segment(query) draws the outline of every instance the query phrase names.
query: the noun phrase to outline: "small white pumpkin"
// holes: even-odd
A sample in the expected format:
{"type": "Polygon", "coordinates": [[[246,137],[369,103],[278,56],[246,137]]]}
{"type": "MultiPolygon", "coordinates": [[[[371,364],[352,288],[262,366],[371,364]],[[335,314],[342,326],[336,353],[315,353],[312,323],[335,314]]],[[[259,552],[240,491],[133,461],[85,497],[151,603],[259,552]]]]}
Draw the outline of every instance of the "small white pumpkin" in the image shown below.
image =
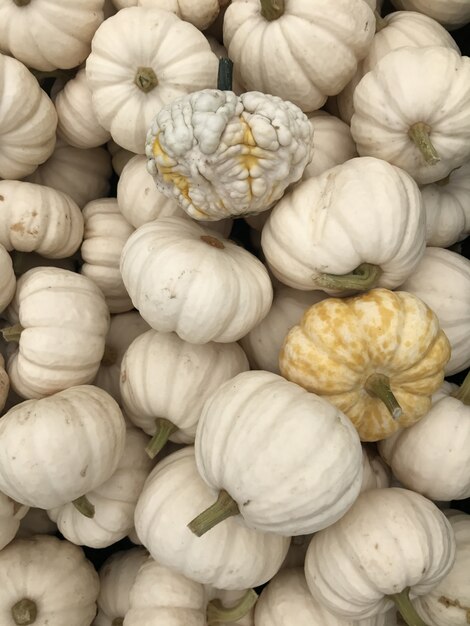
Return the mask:
{"type": "Polygon", "coordinates": [[[0,493],[0,551],[9,543],[13,540],[17,533],[20,526],[20,522],[24,518],[28,511],[28,507],[16,502],[1,492],[0,493]]]}
{"type": "Polygon", "coordinates": [[[21,326],[14,326],[12,332],[4,331],[4,337],[19,342],[18,349],[8,360],[8,371],[13,389],[24,398],[39,398],[72,386],[92,382],[97,372],[104,352],[106,335],[109,325],[109,312],[102,293],[95,283],[85,276],[54,267],[38,267],[30,270],[19,278],[15,297],[7,311],[10,321],[21,326]]]}
{"type": "Polygon", "coordinates": [[[69,257],[77,251],[83,238],[83,216],[77,204],[66,194],[51,188],[27,182],[4,180],[0,182],[0,243],[8,250],[16,250],[26,252],[36,252],[42,256],[52,258],[64,258],[69,257]]]}
{"type": "MultiPolygon", "coordinates": [[[[95,31],[103,19],[103,0],[82,0],[72,8],[61,0],[10,0],[0,4],[0,49],[13,56],[30,67],[40,70],[53,70],[57,68],[73,68],[85,60],[90,50],[90,43],[95,31]]],[[[25,88],[24,93],[29,93],[25,88]]]]}
{"type": "Polygon", "coordinates": [[[182,339],[191,343],[205,343],[212,341],[227,343],[236,341],[245,335],[266,316],[272,303],[272,286],[267,270],[258,259],[234,243],[218,237],[216,232],[182,218],[166,217],[141,226],[130,237],[124,247],[121,259],[121,272],[123,281],[135,307],[152,328],[164,332],[175,331],[182,339]]]}
{"type": "Polygon", "coordinates": [[[77,499],[101,485],[113,475],[122,457],[125,443],[125,422],[118,405],[107,393],[93,386],[84,385],[70,388],[45,399],[25,401],[12,408],[0,419],[0,490],[17,502],[34,507],[49,509],[60,506],[77,499]]]}
{"type": "Polygon", "coordinates": [[[414,272],[401,287],[401,290],[414,294],[428,305],[438,317],[441,328],[448,337],[451,347],[451,357],[445,368],[445,374],[449,376],[462,371],[470,365],[470,336],[468,332],[470,321],[470,261],[459,254],[440,248],[429,247],[414,272]]]}
{"type": "Polygon", "coordinates": [[[239,513],[248,527],[285,536],[305,535],[329,526],[343,515],[352,505],[359,493],[362,481],[362,450],[357,432],[347,417],[327,401],[270,372],[254,371],[242,373],[224,384],[206,401],[197,428],[195,449],[198,472],[211,489],[220,493],[212,509],[191,522],[190,529],[199,536],[206,532],[226,517],[225,512],[236,517],[239,513]]]}
{"type": "MultiPolygon", "coordinates": [[[[16,285],[16,278],[11,257],[8,253],[4,246],[0,244],[0,312],[6,308],[12,300],[15,293],[16,285]]],[[[1,206],[1,199],[0,201],[0,208],[1,206]]]]}
{"type": "Polygon", "coordinates": [[[456,50],[439,46],[420,48],[401,48],[390,53],[380,60],[374,68],[364,76],[354,91],[354,114],[351,121],[351,131],[360,155],[377,157],[404,169],[420,184],[432,183],[445,177],[454,169],[470,159],[470,58],[461,56],[456,50]],[[400,98],[390,98],[391,93],[400,93],[400,98]]]}
{"type": "Polygon", "coordinates": [[[421,12],[438,21],[451,30],[461,27],[470,22],[470,7],[467,0],[391,0],[396,8],[421,12]]]}
{"type": "Polygon", "coordinates": [[[104,22],[98,29],[93,39],[91,52],[86,63],[86,75],[92,94],[93,107],[100,124],[111,133],[112,138],[121,146],[138,154],[144,154],[146,132],[157,112],[166,104],[185,93],[215,86],[217,78],[217,60],[203,34],[190,24],[181,20],[169,11],[139,7],[130,7],[122,10],[104,22]]]}
{"type": "Polygon", "coordinates": [[[84,150],[70,146],[60,138],[52,155],[47,162],[42,165],[30,176],[26,180],[53,188],[66,193],[81,207],[85,205],[92,200],[106,196],[109,190],[109,181],[112,171],[110,155],[104,148],[95,148],[84,150]]]}
{"type": "MultiPolygon", "coordinates": [[[[56,141],[57,114],[53,104],[50,99],[40,87],[37,81],[24,65],[15,59],[0,53],[0,178],[13,179],[18,179],[30,174],[50,157],[53,152],[56,141]],[[17,106],[20,101],[22,106],[17,106]]],[[[8,7],[9,2],[1,4],[8,7]]]]}
{"type": "Polygon", "coordinates": [[[20,626],[30,624],[41,626],[88,626],[94,618],[99,590],[99,578],[92,564],[86,559],[82,549],[68,542],[44,535],[26,539],[17,539],[0,552],[0,619],[3,626],[20,626]]]}
{"type": "Polygon", "coordinates": [[[132,302],[123,283],[119,267],[122,250],[127,240],[134,231],[133,227],[125,220],[120,211],[116,199],[112,198],[103,198],[89,202],[83,209],[83,216],[85,223],[83,242],[81,248],[81,253],[84,263],[81,268],[81,273],[94,281],[104,294],[110,313],[123,313],[133,308],[132,302]]]}
{"type": "Polygon", "coordinates": [[[418,494],[404,489],[391,488],[369,490],[362,493],[348,512],[338,522],[314,535],[306,555],[305,570],[307,583],[311,593],[325,608],[339,615],[357,620],[379,615],[392,608],[395,601],[406,622],[407,617],[415,619],[408,624],[420,624],[411,604],[410,596],[423,595],[432,590],[450,571],[455,559],[455,540],[452,528],[443,513],[430,501],[418,494]]]}
{"type": "Polygon", "coordinates": [[[218,15],[220,10],[219,0],[137,0],[138,6],[149,8],[155,8],[173,12],[180,18],[185,21],[189,22],[201,30],[204,30],[212,24],[218,15]]]}
{"type": "Polygon", "coordinates": [[[57,95],[54,102],[58,116],[58,135],[70,145],[79,148],[84,149],[97,147],[107,142],[110,138],[110,133],[100,125],[93,109],[91,92],[86,79],[86,72],[84,68],[79,70],[75,77],[67,82],[63,89],[57,95]]]}
{"type": "Polygon", "coordinates": [[[390,289],[398,287],[413,273],[425,250],[425,217],[419,188],[406,172],[379,159],[362,157],[353,159],[299,184],[276,205],[262,231],[262,248],[272,273],[282,282],[294,288],[306,290],[322,289],[330,293],[337,293],[343,290],[366,290],[378,285],[390,289]]]}
{"type": "Polygon", "coordinates": [[[202,538],[196,538],[186,525],[199,512],[211,504],[213,500],[213,493],[200,477],[196,465],[193,448],[188,446],[166,458],[157,465],[147,480],[137,505],[135,516],[135,526],[139,538],[155,560],[194,581],[224,589],[239,590],[257,586],[269,581],[279,569],[287,553],[290,539],[270,533],[263,533],[248,528],[234,519],[228,519],[202,538]]]}

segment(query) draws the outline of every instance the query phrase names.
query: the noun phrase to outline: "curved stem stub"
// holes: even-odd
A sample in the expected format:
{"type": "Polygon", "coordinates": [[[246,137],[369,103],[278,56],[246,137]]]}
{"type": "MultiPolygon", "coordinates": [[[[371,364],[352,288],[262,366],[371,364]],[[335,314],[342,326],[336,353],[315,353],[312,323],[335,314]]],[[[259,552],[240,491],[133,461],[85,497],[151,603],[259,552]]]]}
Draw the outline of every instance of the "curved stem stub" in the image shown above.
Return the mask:
{"type": "Polygon", "coordinates": [[[32,624],[36,621],[38,611],[36,603],[30,599],[24,598],[15,604],[11,609],[11,613],[14,623],[18,626],[28,626],[32,624]]]}
{"type": "Polygon", "coordinates": [[[379,266],[368,263],[363,263],[350,273],[342,275],[331,274],[325,273],[318,276],[315,281],[318,287],[325,289],[333,289],[343,291],[367,291],[376,287],[383,272],[379,266]]]}
{"type": "Polygon", "coordinates": [[[284,14],[285,10],[285,0],[260,0],[261,8],[261,15],[268,21],[273,21],[279,18],[284,14]]]}
{"type": "Polygon", "coordinates": [[[411,601],[409,595],[410,589],[406,587],[402,592],[388,596],[395,604],[399,612],[408,626],[427,626],[427,625],[418,614],[411,601]]]}
{"type": "Polygon", "coordinates": [[[188,528],[197,536],[200,537],[217,525],[230,517],[238,515],[240,511],[237,502],[224,490],[220,490],[217,501],[211,506],[195,518],[188,524],[188,528]]]}
{"type": "Polygon", "coordinates": [[[253,589],[249,589],[242,597],[237,604],[230,608],[224,607],[220,600],[214,600],[209,603],[207,609],[207,626],[215,626],[218,624],[224,624],[236,622],[243,618],[254,606],[258,598],[257,594],[253,589]]]}
{"type": "Polygon", "coordinates": [[[380,374],[372,374],[367,380],[365,384],[365,389],[371,396],[376,397],[384,403],[392,417],[395,420],[399,419],[403,413],[402,409],[391,389],[390,385],[390,381],[387,376],[380,374]]]}
{"type": "Polygon", "coordinates": [[[85,495],[83,495],[72,502],[73,505],[81,514],[90,519],[94,518],[95,512],[95,507],[88,499],[85,495]]]}
{"type": "Polygon", "coordinates": [[[411,126],[408,132],[408,135],[420,151],[425,161],[429,165],[434,165],[440,161],[440,158],[431,140],[431,127],[423,122],[417,122],[411,126]]]}
{"type": "Polygon", "coordinates": [[[171,435],[178,430],[177,426],[167,419],[163,418],[158,418],[155,420],[156,432],[145,449],[148,456],[152,459],[156,457],[168,441],[171,435]]]}
{"type": "Polygon", "coordinates": [[[232,91],[233,77],[233,63],[228,57],[223,57],[219,59],[217,86],[218,89],[224,91],[232,91]]]}

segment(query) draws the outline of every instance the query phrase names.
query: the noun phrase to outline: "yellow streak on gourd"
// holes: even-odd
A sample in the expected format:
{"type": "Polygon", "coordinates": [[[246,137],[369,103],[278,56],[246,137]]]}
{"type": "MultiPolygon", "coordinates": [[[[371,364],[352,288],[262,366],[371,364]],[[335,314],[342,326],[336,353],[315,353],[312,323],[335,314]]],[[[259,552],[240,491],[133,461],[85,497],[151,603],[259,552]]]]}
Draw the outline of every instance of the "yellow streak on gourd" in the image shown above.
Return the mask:
{"type": "Polygon", "coordinates": [[[170,159],[161,146],[159,140],[159,135],[157,135],[152,147],[153,154],[155,159],[159,159],[158,164],[159,171],[162,176],[164,181],[173,185],[176,186],[188,202],[192,204],[192,201],[189,195],[189,181],[180,173],[173,171],[173,166],[169,164],[170,159]]]}
{"type": "MultiPolygon", "coordinates": [[[[259,164],[259,158],[250,151],[248,154],[243,154],[239,157],[242,165],[248,172],[249,192],[251,196],[251,181],[252,183],[251,169],[259,164]]],[[[252,133],[250,126],[244,118],[241,116],[239,117],[243,130],[242,144],[251,148],[258,147],[252,133]]]]}

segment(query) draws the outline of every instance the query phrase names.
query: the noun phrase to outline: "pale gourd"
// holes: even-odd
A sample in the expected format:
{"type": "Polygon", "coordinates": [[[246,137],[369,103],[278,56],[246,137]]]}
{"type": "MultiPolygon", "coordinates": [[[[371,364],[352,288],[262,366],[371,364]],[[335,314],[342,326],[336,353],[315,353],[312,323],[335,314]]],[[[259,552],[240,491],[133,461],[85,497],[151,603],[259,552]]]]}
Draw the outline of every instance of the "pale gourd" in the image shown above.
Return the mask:
{"type": "Polygon", "coordinates": [[[466,0],[391,0],[396,8],[421,12],[438,21],[451,30],[461,27],[470,22],[470,6],[466,0]]]}
{"type": "Polygon", "coordinates": [[[222,238],[214,231],[182,218],[166,217],[141,226],[130,237],[124,247],[121,258],[121,272],[124,284],[136,309],[153,329],[163,332],[175,332],[185,341],[200,344],[212,341],[227,343],[236,341],[245,335],[268,314],[272,301],[272,286],[267,270],[257,258],[231,241],[222,238]]]}
{"type": "Polygon", "coordinates": [[[374,289],[363,295],[344,299],[330,298],[314,305],[306,311],[299,324],[288,333],[280,354],[280,371],[284,377],[323,397],[346,413],[357,429],[362,441],[376,441],[386,438],[402,427],[410,426],[424,416],[431,406],[431,396],[440,386],[444,378],[444,368],[450,356],[449,341],[440,326],[438,318],[424,302],[412,294],[402,291],[393,292],[383,289],[374,289]]]}
{"type": "Polygon", "coordinates": [[[13,540],[17,533],[20,526],[20,522],[24,518],[28,511],[28,507],[20,504],[16,502],[4,494],[0,492],[0,551],[13,540]]]}
{"type": "Polygon", "coordinates": [[[169,439],[178,443],[194,443],[197,424],[205,401],[223,383],[231,379],[239,373],[249,369],[248,361],[241,347],[236,343],[219,344],[212,342],[200,345],[191,344],[181,339],[174,333],[164,333],[151,330],[136,338],[129,347],[123,357],[121,367],[121,394],[123,406],[126,414],[134,424],[153,437],[147,449],[150,456],[155,457],[169,439]]]}
{"type": "Polygon", "coordinates": [[[139,538],[155,560],[194,581],[229,590],[241,590],[260,585],[270,580],[279,569],[288,551],[289,538],[253,530],[233,519],[228,519],[202,538],[196,537],[186,525],[197,513],[213,503],[213,491],[207,486],[198,473],[192,447],[187,447],[167,457],[157,465],[147,480],[137,505],[135,516],[135,526],[139,538]]]}
{"type": "Polygon", "coordinates": [[[64,258],[72,256],[78,249],[83,237],[83,216],[78,206],[67,194],[45,186],[26,182],[3,180],[0,184],[0,243],[8,250],[15,250],[23,252],[35,252],[42,256],[52,258],[64,258]]]}
{"type": "Polygon", "coordinates": [[[66,193],[82,208],[90,201],[106,196],[109,189],[109,181],[112,171],[110,156],[106,150],[101,147],[84,150],[67,145],[63,140],[59,139],[52,155],[47,162],[40,166],[27,180],[31,182],[47,186],[66,193]]]}
{"type": "Polygon", "coordinates": [[[247,90],[257,90],[279,96],[296,104],[305,111],[315,111],[325,103],[327,96],[339,93],[352,77],[360,60],[366,55],[375,31],[375,18],[369,5],[362,0],[346,0],[339,5],[325,0],[260,0],[233,0],[225,13],[223,37],[229,56],[234,62],[235,74],[247,90]]]}
{"type": "Polygon", "coordinates": [[[311,290],[318,289],[337,294],[343,290],[362,291],[378,286],[393,289],[400,286],[414,271],[425,251],[425,217],[419,187],[407,173],[379,159],[362,157],[350,160],[298,185],[281,199],[272,212],[262,232],[262,247],[269,266],[276,278],[294,289],[311,290]]]}
{"type": "MultiPolygon", "coordinates": [[[[16,279],[11,258],[4,246],[0,244],[0,312],[4,310],[9,304],[13,298],[16,287],[16,279]]],[[[1,200],[0,205],[1,207],[1,200]]]]}
{"type": "Polygon", "coordinates": [[[392,608],[394,601],[409,626],[423,626],[413,609],[410,598],[428,593],[449,573],[455,560],[455,540],[451,525],[441,511],[430,501],[418,494],[404,489],[391,488],[371,490],[362,493],[343,518],[328,528],[319,532],[313,537],[306,555],[305,570],[307,583],[311,593],[325,608],[337,614],[354,620],[358,620],[379,615],[392,608]]]}
{"type": "Polygon", "coordinates": [[[120,212],[116,198],[103,198],[89,202],[83,209],[83,216],[85,224],[81,253],[84,263],[81,268],[81,273],[95,282],[105,297],[110,313],[123,313],[133,308],[132,302],[124,286],[119,268],[121,252],[127,240],[134,231],[133,227],[126,221],[120,212]]]}
{"type": "Polygon", "coordinates": [[[433,184],[427,185],[421,188],[424,209],[426,214],[426,237],[427,245],[446,248],[464,239],[470,231],[470,163],[466,163],[450,173],[448,177],[433,184]]]}
{"type": "Polygon", "coordinates": [[[120,146],[138,154],[144,154],[147,130],[157,112],[165,105],[179,96],[200,89],[214,87],[217,79],[217,60],[203,34],[190,24],[181,20],[169,11],[139,7],[130,7],[122,10],[105,21],[98,29],[93,39],[92,50],[86,62],[86,76],[92,95],[93,106],[99,122],[120,146]]]}
{"type": "Polygon", "coordinates": [[[267,316],[244,337],[239,341],[248,357],[252,369],[260,369],[279,374],[279,353],[284,339],[288,332],[298,321],[306,309],[325,298],[326,294],[320,291],[302,291],[294,289],[281,285],[275,289],[272,306],[267,316]]]}
{"type": "Polygon", "coordinates": [[[97,373],[105,348],[105,339],[109,324],[109,313],[102,291],[88,278],[67,270],[51,267],[38,267],[30,270],[19,278],[15,297],[7,311],[8,317],[13,324],[12,328],[2,331],[6,340],[18,342],[18,348],[8,360],[8,371],[12,388],[21,396],[27,398],[37,398],[49,395],[72,386],[91,382],[97,373]]]}
{"type": "Polygon", "coordinates": [[[133,527],[135,506],[145,481],[151,470],[152,462],[144,450],[149,440],[142,432],[134,428],[128,428],[126,432],[124,451],[114,472],[109,479],[84,495],[92,507],[93,516],[89,517],[82,514],[72,502],[48,511],[52,520],[57,523],[58,528],[64,537],[73,543],[94,548],[105,548],[114,544],[127,536],[133,527]]]}
{"type": "Polygon", "coordinates": [[[5,361],[3,355],[0,354],[0,412],[5,405],[8,395],[10,388],[9,378],[7,373],[5,369],[5,361]]]}
{"type": "Polygon", "coordinates": [[[461,56],[453,49],[437,46],[418,48],[402,48],[391,52],[381,59],[374,68],[363,77],[354,92],[354,114],[351,121],[351,131],[360,156],[373,156],[389,162],[405,170],[420,184],[436,182],[470,159],[470,58],[461,56]],[[390,98],[390,93],[399,93],[400,98],[390,98]]]}
{"type": "Polygon", "coordinates": [[[30,174],[50,157],[53,152],[56,141],[57,113],[51,100],[40,87],[37,81],[24,65],[15,59],[0,53],[0,178],[11,179],[19,179],[30,174]],[[18,102],[23,103],[19,107],[18,102]]]}
{"type": "Polygon", "coordinates": [[[120,624],[129,610],[129,595],[135,581],[138,571],[148,558],[148,552],[143,548],[137,547],[130,550],[116,552],[107,559],[99,570],[100,582],[100,592],[98,598],[98,612],[92,626],[116,626],[120,624]]]}
{"type": "MultiPolygon", "coordinates": [[[[8,0],[0,5],[0,49],[13,56],[30,67],[40,70],[53,70],[57,68],[73,68],[83,62],[89,53],[91,40],[97,28],[103,19],[103,0],[82,0],[72,6],[62,0],[8,0]]],[[[24,93],[29,93],[25,88],[24,93]]]]}
{"type": "Polygon", "coordinates": [[[415,271],[402,286],[403,290],[413,294],[425,302],[436,314],[442,329],[448,338],[451,346],[451,355],[445,369],[447,376],[463,371],[470,365],[470,337],[468,331],[470,320],[470,261],[463,256],[445,249],[429,247],[415,271]]]}
{"type": "Polygon", "coordinates": [[[89,626],[95,616],[97,599],[99,591],[99,578],[92,564],[86,559],[82,549],[66,541],[47,536],[37,536],[32,538],[15,540],[0,552],[0,612],[3,626],[21,626],[32,624],[39,626],[89,626]]]}
{"type": "Polygon", "coordinates": [[[204,30],[212,24],[218,15],[220,9],[219,0],[137,0],[136,4],[140,7],[161,9],[175,13],[181,19],[192,24],[201,30],[204,30]]]}
{"type": "Polygon", "coordinates": [[[97,147],[107,142],[110,138],[110,133],[100,125],[92,107],[91,91],[87,82],[85,69],[81,68],[73,79],[69,80],[56,97],[54,102],[58,116],[58,135],[70,145],[77,148],[85,149],[97,147]]]}
{"type": "Polygon", "coordinates": [[[49,509],[74,501],[106,482],[116,470],[123,454],[125,442],[125,422],[117,403],[104,391],[89,385],[72,387],[47,398],[26,401],[15,406],[2,416],[0,423],[0,490],[19,503],[38,508],[49,509]]]}
{"type": "Polygon", "coordinates": [[[259,213],[268,209],[281,197],[288,185],[300,179],[313,154],[313,130],[305,114],[295,105],[278,97],[254,91],[237,95],[232,91],[206,89],[183,96],[161,109],[154,119],[147,135],[146,150],[149,171],[153,176],[158,189],[166,195],[176,199],[179,205],[192,217],[198,220],[213,220],[259,213]]]}
{"type": "Polygon", "coordinates": [[[342,516],[354,502],[360,490],[362,481],[362,451],[357,433],[349,420],[329,402],[314,395],[270,372],[253,371],[242,373],[222,385],[205,403],[196,432],[195,453],[199,473],[212,491],[219,494],[216,503],[190,523],[191,530],[199,536],[210,530],[228,516],[239,516],[248,527],[262,531],[287,536],[305,535],[329,526],[342,516]]]}

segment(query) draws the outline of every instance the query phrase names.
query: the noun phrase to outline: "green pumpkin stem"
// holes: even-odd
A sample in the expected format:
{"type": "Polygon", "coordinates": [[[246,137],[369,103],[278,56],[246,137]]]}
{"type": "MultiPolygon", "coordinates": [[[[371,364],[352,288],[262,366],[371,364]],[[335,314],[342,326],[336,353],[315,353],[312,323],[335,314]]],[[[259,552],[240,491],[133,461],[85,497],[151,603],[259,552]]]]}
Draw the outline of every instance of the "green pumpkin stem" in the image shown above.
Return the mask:
{"type": "Polygon", "coordinates": [[[431,140],[431,128],[426,124],[422,122],[418,122],[411,126],[408,132],[409,137],[413,141],[420,151],[425,161],[429,165],[434,165],[440,161],[440,158],[431,140]]]}
{"type": "Polygon", "coordinates": [[[387,376],[380,374],[372,374],[367,380],[365,384],[365,390],[372,396],[379,398],[384,403],[394,420],[399,419],[403,412],[401,407],[391,389],[389,379],[387,376]]]}
{"type": "Polygon", "coordinates": [[[24,329],[19,323],[12,326],[2,329],[1,332],[5,341],[10,342],[19,342],[22,333],[24,329]]]}
{"type": "Polygon", "coordinates": [[[32,0],[13,0],[14,4],[19,7],[23,7],[29,5],[31,1],[32,0]]]}
{"type": "Polygon", "coordinates": [[[158,84],[158,79],[154,71],[151,67],[138,67],[135,76],[134,81],[138,88],[145,93],[148,93],[154,89],[158,84]]]}
{"type": "Polygon", "coordinates": [[[217,501],[211,506],[195,518],[188,524],[188,528],[199,538],[218,524],[231,517],[239,514],[239,508],[237,503],[233,499],[225,490],[220,490],[217,501]]]}
{"type": "Polygon", "coordinates": [[[11,612],[12,617],[14,622],[17,626],[28,626],[35,623],[37,616],[37,607],[36,603],[29,599],[25,598],[18,602],[12,607],[11,612]]]}
{"type": "Polygon", "coordinates": [[[260,0],[261,8],[261,15],[268,21],[273,21],[277,19],[283,15],[285,11],[285,0],[260,0]]]}
{"type": "Polygon", "coordinates": [[[361,291],[367,291],[376,287],[382,274],[382,270],[379,266],[367,263],[363,263],[350,273],[343,275],[338,275],[325,273],[320,275],[315,281],[318,287],[325,289],[329,289],[361,291]]]}
{"type": "Polygon", "coordinates": [[[114,619],[111,625],[112,626],[123,626],[124,620],[124,618],[120,617],[118,617],[114,619]]]}
{"type": "Polygon", "coordinates": [[[257,594],[252,588],[245,593],[237,604],[230,608],[225,608],[219,600],[214,600],[209,603],[207,609],[207,626],[215,626],[218,624],[225,624],[235,622],[245,617],[254,606],[258,598],[257,594]]]}
{"type": "Polygon", "coordinates": [[[408,626],[428,626],[420,617],[416,611],[409,597],[409,588],[406,588],[400,593],[387,596],[393,601],[404,620],[408,626]]]}
{"type": "Polygon", "coordinates": [[[224,91],[232,91],[233,75],[233,63],[228,57],[223,57],[219,59],[217,86],[218,89],[224,91]]]}
{"type": "Polygon", "coordinates": [[[84,495],[71,502],[74,506],[81,514],[90,519],[93,519],[95,514],[95,507],[88,499],[85,495],[84,495]]]}
{"type": "Polygon", "coordinates": [[[148,444],[145,450],[148,455],[151,459],[155,458],[168,441],[171,435],[178,430],[178,427],[168,420],[164,418],[157,418],[155,421],[156,431],[150,442],[148,444]]]}
{"type": "Polygon", "coordinates": [[[465,405],[470,406],[470,372],[468,372],[463,382],[459,388],[453,396],[459,400],[465,405]]]}

